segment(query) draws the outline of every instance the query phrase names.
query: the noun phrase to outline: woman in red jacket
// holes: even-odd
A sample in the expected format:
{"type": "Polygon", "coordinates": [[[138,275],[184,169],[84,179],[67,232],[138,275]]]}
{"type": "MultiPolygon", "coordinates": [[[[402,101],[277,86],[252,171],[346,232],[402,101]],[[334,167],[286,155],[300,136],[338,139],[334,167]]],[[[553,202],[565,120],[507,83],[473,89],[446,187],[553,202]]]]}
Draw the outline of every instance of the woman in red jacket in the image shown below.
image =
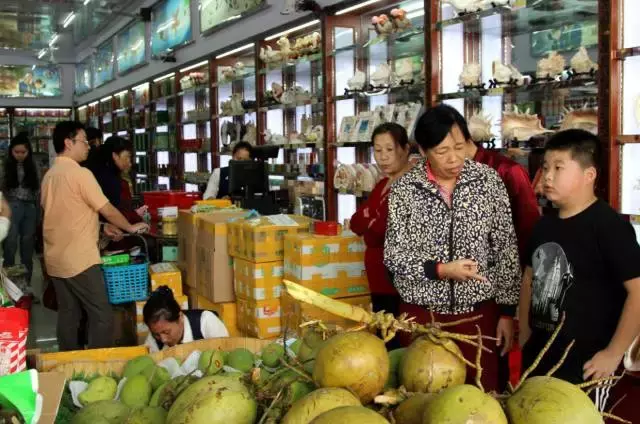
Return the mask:
{"type": "Polygon", "coordinates": [[[365,260],[365,267],[369,283],[374,311],[383,310],[397,315],[400,301],[399,296],[389,277],[388,273],[383,263],[383,254],[388,212],[388,197],[392,183],[407,171],[411,166],[409,161],[410,147],[406,130],[400,125],[393,123],[384,123],[375,128],[372,137],[375,160],[386,176],[377,184],[367,200],[359,207],[351,219],[350,225],[353,232],[363,237],[366,245],[365,260]]]}

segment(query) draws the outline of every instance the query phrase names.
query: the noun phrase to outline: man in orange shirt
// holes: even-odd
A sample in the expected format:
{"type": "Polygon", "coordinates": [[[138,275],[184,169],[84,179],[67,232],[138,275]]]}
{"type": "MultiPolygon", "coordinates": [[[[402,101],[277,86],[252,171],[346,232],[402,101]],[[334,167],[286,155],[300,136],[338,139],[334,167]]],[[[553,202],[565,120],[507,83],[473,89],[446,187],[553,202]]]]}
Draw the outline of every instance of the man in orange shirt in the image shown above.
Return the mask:
{"type": "Polygon", "coordinates": [[[79,164],[87,159],[89,147],[83,125],[78,122],[66,121],[57,124],[53,134],[53,142],[57,155],[54,165],[43,177],[41,203],[44,210],[43,232],[44,236],[44,252],[46,267],[55,287],[58,304],[58,316],[57,335],[60,351],[82,349],[77,337],[83,309],[88,318],[89,348],[110,347],[113,343],[113,312],[107,298],[104,280],[100,267],[101,261],[98,245],[99,229],[99,214],[116,227],[129,233],[144,232],[148,226],[143,223],[131,225],[104,195],[92,172],[79,164]]]}

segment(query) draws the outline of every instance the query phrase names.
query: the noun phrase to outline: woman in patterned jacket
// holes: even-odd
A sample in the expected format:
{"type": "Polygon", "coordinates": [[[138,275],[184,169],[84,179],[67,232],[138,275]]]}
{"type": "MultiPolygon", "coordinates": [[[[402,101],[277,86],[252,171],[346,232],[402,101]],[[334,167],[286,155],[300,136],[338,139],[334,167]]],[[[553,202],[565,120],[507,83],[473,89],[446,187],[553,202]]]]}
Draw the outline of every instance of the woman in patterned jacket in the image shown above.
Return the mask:
{"type": "MultiPolygon", "coordinates": [[[[442,104],[427,111],[418,120],[414,135],[425,158],[393,184],[389,198],[388,222],[384,251],[384,262],[402,299],[400,311],[416,317],[418,322],[430,322],[432,313],[437,322],[449,322],[471,317],[482,316],[477,321],[461,324],[450,329],[467,334],[477,334],[476,325],[480,326],[483,335],[496,337],[499,341],[485,344],[494,353],[482,355],[483,385],[489,391],[498,389],[498,354],[505,355],[511,349],[513,337],[513,318],[519,297],[521,275],[516,237],[511,215],[509,198],[505,187],[496,171],[484,165],[465,158],[465,143],[470,137],[463,117],[454,109],[442,104]]],[[[471,346],[459,344],[464,356],[473,362],[477,351],[471,346]]],[[[472,382],[476,373],[470,372],[467,379],[472,382]]]]}

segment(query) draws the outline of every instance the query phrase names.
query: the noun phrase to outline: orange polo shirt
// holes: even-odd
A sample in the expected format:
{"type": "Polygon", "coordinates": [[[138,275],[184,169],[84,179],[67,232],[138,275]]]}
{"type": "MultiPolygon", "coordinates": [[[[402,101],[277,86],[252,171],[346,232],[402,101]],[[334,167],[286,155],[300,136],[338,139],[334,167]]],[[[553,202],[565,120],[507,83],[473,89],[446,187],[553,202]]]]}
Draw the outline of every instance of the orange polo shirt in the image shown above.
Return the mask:
{"type": "Polygon", "coordinates": [[[82,167],[74,160],[64,157],[57,157],[53,166],[44,176],[41,189],[41,203],[44,210],[43,230],[44,236],[44,256],[48,275],[59,278],[71,278],[83,272],[92,266],[101,263],[98,247],[99,229],[99,216],[98,211],[109,203],[94,176],[88,169],[82,167]]]}

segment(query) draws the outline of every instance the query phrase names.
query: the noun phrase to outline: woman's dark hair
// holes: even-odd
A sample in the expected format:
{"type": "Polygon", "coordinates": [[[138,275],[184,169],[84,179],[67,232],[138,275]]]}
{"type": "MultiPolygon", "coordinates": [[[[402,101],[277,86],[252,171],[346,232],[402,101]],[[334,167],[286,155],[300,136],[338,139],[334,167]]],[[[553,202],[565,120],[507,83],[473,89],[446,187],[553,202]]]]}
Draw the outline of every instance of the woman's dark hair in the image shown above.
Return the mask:
{"type": "Polygon", "coordinates": [[[160,286],[153,292],[152,292],[143,309],[143,316],[144,322],[148,325],[157,323],[159,321],[164,320],[170,322],[177,322],[180,316],[181,310],[179,305],[175,299],[172,290],[167,286],[160,286]]]}
{"type": "Polygon", "coordinates": [[[32,147],[27,132],[21,132],[11,140],[8,154],[5,161],[4,189],[7,191],[19,187],[18,174],[18,163],[12,153],[13,148],[20,145],[24,145],[28,153],[23,163],[24,175],[23,183],[25,187],[35,192],[39,191],[39,181],[35,163],[33,157],[32,147]]]}
{"type": "Polygon", "coordinates": [[[68,138],[73,140],[79,131],[85,128],[83,124],[77,121],[60,121],[56,126],[53,133],[53,142],[56,153],[60,154],[65,151],[65,140],[68,138]]]}
{"type": "Polygon", "coordinates": [[[447,136],[455,125],[459,128],[466,141],[472,140],[465,118],[454,108],[445,104],[441,104],[429,109],[418,119],[415,130],[415,138],[420,147],[425,150],[433,148],[439,145],[447,136]]]}
{"type": "Polygon", "coordinates": [[[90,143],[92,140],[99,139],[102,143],[103,136],[103,132],[99,129],[93,127],[90,127],[86,128],[86,133],[87,139],[90,143]]]}
{"type": "Polygon", "coordinates": [[[128,151],[133,153],[133,144],[128,140],[119,136],[112,136],[107,139],[103,145],[97,147],[97,160],[99,161],[99,165],[112,169],[117,172],[120,172],[114,162],[112,154],[118,155],[124,151],[128,151]]]}
{"type": "Polygon", "coordinates": [[[371,142],[373,143],[376,136],[383,134],[389,134],[392,138],[394,140],[395,144],[404,149],[409,145],[409,141],[407,132],[404,127],[396,123],[391,122],[387,122],[379,125],[374,130],[371,137],[371,142]]]}
{"type": "Polygon", "coordinates": [[[232,151],[232,155],[235,155],[237,151],[241,150],[243,149],[248,151],[251,156],[253,151],[253,146],[249,143],[245,141],[240,141],[234,146],[232,151]]]}

